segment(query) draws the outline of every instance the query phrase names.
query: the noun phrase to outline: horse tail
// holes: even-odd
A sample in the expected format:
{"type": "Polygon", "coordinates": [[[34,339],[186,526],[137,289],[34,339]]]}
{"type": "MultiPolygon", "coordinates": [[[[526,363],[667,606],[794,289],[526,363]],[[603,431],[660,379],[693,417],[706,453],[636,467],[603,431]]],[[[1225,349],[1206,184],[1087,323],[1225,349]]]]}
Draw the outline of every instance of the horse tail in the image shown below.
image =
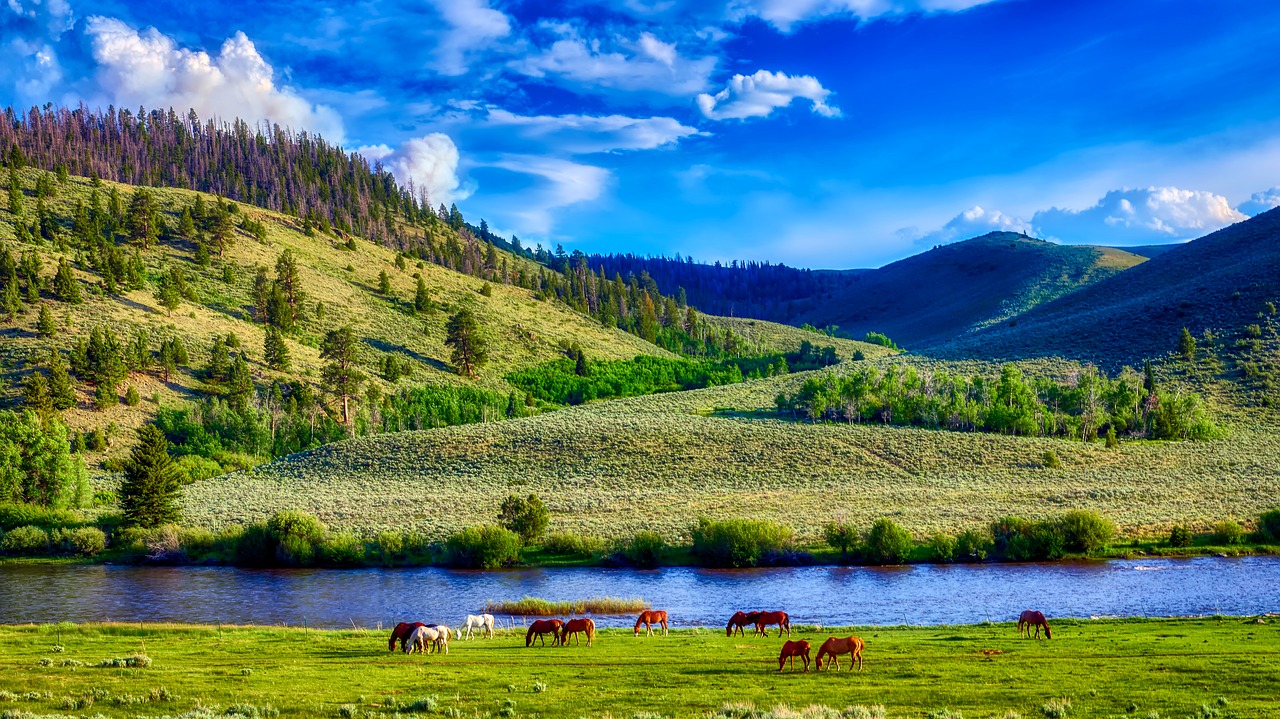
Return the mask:
{"type": "Polygon", "coordinates": [[[589,644],[593,642],[595,637],[595,624],[593,620],[588,617],[586,621],[587,625],[587,630],[588,642],[589,644]]]}

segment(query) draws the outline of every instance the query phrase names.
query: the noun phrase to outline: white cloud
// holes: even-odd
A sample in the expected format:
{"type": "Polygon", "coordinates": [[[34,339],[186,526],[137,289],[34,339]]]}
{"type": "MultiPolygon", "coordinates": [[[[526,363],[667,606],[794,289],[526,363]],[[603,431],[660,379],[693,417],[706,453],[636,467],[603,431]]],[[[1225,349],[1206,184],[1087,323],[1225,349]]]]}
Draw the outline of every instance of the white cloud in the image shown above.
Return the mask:
{"type": "Polygon", "coordinates": [[[423,137],[407,140],[394,150],[385,144],[361,148],[356,151],[372,161],[380,161],[397,179],[402,186],[408,186],[411,182],[416,192],[426,191],[431,205],[445,204],[449,205],[470,195],[470,189],[461,189],[457,172],[460,158],[458,149],[450,137],[442,133],[433,133],[423,137]]]}
{"type": "Polygon", "coordinates": [[[554,225],[553,210],[577,203],[595,200],[601,195],[612,176],[607,169],[556,158],[531,155],[507,155],[484,165],[522,174],[535,176],[541,180],[534,188],[505,197],[505,204],[514,209],[510,213],[521,233],[544,235],[549,233],[554,225]]]}
{"type": "Polygon", "coordinates": [[[507,36],[511,30],[510,20],[503,12],[489,7],[488,0],[429,0],[448,27],[438,43],[431,64],[442,75],[455,76],[464,74],[468,71],[470,58],[476,51],[486,49],[495,41],[507,36]]]}
{"type": "Polygon", "coordinates": [[[7,0],[0,8],[0,55],[6,59],[0,66],[0,87],[11,87],[18,105],[39,105],[54,99],[53,90],[63,80],[63,70],[54,46],[63,33],[72,27],[73,19],[71,8],[65,0],[7,0]]]}
{"type": "Polygon", "coordinates": [[[826,117],[839,117],[840,109],[827,105],[826,100],[831,93],[823,87],[818,80],[811,76],[789,76],[781,72],[773,73],[763,69],[750,76],[735,75],[730,79],[726,87],[714,96],[705,93],[697,95],[696,102],[703,115],[712,120],[741,119],[768,116],[775,109],[788,106],[796,97],[811,101],[813,112],[826,117]]]}
{"type": "Polygon", "coordinates": [[[1245,215],[1254,216],[1280,206],[1280,185],[1261,192],[1254,193],[1249,200],[1239,205],[1237,209],[1245,215]]]}
{"type": "Polygon", "coordinates": [[[181,47],[171,38],[152,28],[139,32],[117,19],[97,16],[88,19],[85,32],[91,40],[93,57],[98,64],[97,84],[110,102],[123,107],[173,108],[183,111],[192,107],[203,117],[238,117],[254,123],[266,120],[297,130],[306,130],[322,135],[331,142],[340,143],[344,140],[343,123],[337,112],[325,105],[313,105],[291,88],[277,86],[273,81],[274,71],[243,32],[238,32],[224,42],[217,56],[181,47]]]}
{"type": "MultiPolygon", "coordinates": [[[[916,244],[922,246],[930,246],[949,243],[979,236],[997,231],[1033,234],[1032,225],[1021,218],[1009,215],[997,210],[988,210],[976,205],[954,217],[938,230],[918,237],[916,244]]],[[[915,234],[904,230],[902,236],[915,234]]]]}
{"type": "Polygon", "coordinates": [[[1042,236],[1082,244],[1126,245],[1172,241],[1196,238],[1248,218],[1244,214],[1231,207],[1225,197],[1211,192],[1167,187],[1149,187],[1136,189],[1111,190],[1093,206],[1079,211],[1053,208],[1036,212],[1031,222],[1042,236]]]}
{"type": "Polygon", "coordinates": [[[783,32],[790,32],[796,24],[833,16],[855,17],[864,21],[886,16],[898,16],[918,13],[925,14],[959,12],[990,3],[998,0],[730,0],[725,11],[726,17],[731,20],[740,21],[749,17],[757,17],[769,23],[783,32]]]}
{"type": "Polygon", "coordinates": [[[686,96],[705,90],[718,59],[710,55],[697,58],[687,58],[680,54],[675,44],[665,42],[650,33],[642,33],[637,40],[616,37],[603,41],[597,38],[586,39],[575,29],[567,25],[543,23],[542,28],[560,37],[543,51],[512,62],[509,67],[522,74],[539,78],[551,78],[596,90],[647,92],[670,96],[686,96]]]}
{"type": "Polygon", "coordinates": [[[505,110],[495,108],[488,110],[486,125],[516,132],[525,139],[543,143],[556,150],[573,154],[583,154],[624,150],[641,150],[654,149],[673,144],[686,137],[700,134],[696,128],[686,126],[670,117],[636,118],[618,115],[600,116],[574,115],[548,116],[520,116],[505,110]]]}

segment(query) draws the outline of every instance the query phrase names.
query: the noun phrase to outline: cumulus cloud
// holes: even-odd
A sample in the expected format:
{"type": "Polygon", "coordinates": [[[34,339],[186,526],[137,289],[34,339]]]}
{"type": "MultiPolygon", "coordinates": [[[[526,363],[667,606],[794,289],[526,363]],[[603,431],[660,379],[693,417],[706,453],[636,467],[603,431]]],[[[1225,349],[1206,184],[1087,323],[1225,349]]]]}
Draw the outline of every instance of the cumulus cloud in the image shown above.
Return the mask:
{"type": "Polygon", "coordinates": [[[572,204],[594,200],[600,196],[612,177],[610,172],[603,168],[562,159],[535,155],[507,155],[484,165],[535,177],[540,180],[535,187],[507,198],[509,205],[515,208],[512,214],[522,231],[542,236],[550,232],[554,222],[552,211],[572,204]]]}
{"type": "Polygon", "coordinates": [[[407,186],[411,183],[416,193],[426,192],[431,205],[443,203],[447,205],[470,196],[470,189],[460,189],[461,183],[458,177],[459,152],[451,137],[442,133],[432,133],[423,137],[410,139],[393,149],[385,144],[360,148],[356,151],[372,161],[378,161],[394,175],[401,185],[407,186]]]}
{"type": "Polygon", "coordinates": [[[1231,207],[1225,197],[1211,192],[1167,187],[1134,188],[1109,191],[1095,206],[1081,210],[1052,208],[1038,212],[1032,217],[1032,224],[1042,236],[1074,243],[1124,245],[1166,242],[1196,238],[1248,218],[1245,214],[1231,207]]]}
{"type": "Polygon", "coordinates": [[[1244,215],[1255,216],[1276,207],[1280,207],[1280,185],[1261,192],[1254,193],[1249,200],[1238,206],[1238,211],[1244,215]]]}
{"type": "Polygon", "coordinates": [[[541,28],[558,37],[548,48],[512,62],[510,68],[527,76],[553,79],[589,89],[652,93],[671,96],[686,96],[705,90],[717,62],[715,56],[689,58],[680,54],[675,44],[662,41],[651,33],[644,32],[635,41],[619,36],[605,39],[584,37],[574,28],[568,25],[543,23],[541,28]]]}
{"type": "Polygon", "coordinates": [[[749,17],[758,17],[783,32],[789,32],[798,24],[813,20],[835,16],[854,17],[863,20],[920,13],[924,14],[960,12],[998,0],[730,0],[724,13],[728,19],[740,21],[749,17]]]}
{"type": "Polygon", "coordinates": [[[520,116],[505,110],[493,108],[488,111],[485,124],[509,132],[514,132],[526,140],[532,140],[559,151],[574,154],[584,154],[625,150],[641,150],[654,149],[673,144],[683,138],[702,133],[669,117],[636,118],[619,115],[598,116],[578,115],[544,116],[520,116]]]}
{"type": "Polygon", "coordinates": [[[949,243],[983,235],[991,232],[1000,231],[1033,234],[1032,225],[1021,218],[1006,214],[998,210],[988,210],[976,205],[954,217],[938,230],[918,237],[916,241],[916,245],[929,246],[949,243]]]}
{"type": "Polygon", "coordinates": [[[434,69],[444,75],[455,76],[465,74],[469,68],[469,63],[475,52],[488,48],[495,41],[507,36],[511,30],[510,20],[503,12],[489,7],[488,0],[429,0],[430,4],[438,11],[447,28],[439,41],[431,63],[434,69]]]}
{"type": "Polygon", "coordinates": [[[274,70],[242,31],[225,40],[216,58],[203,51],[181,47],[171,38],[152,28],[139,32],[118,19],[95,16],[88,19],[85,31],[91,42],[93,56],[98,65],[97,84],[110,102],[123,107],[143,106],[153,108],[195,109],[200,116],[239,117],[250,122],[269,121],[298,130],[302,129],[321,134],[333,142],[340,143],[344,140],[343,124],[337,112],[328,106],[312,104],[291,88],[278,86],[274,82],[274,70]]]}
{"type": "Polygon", "coordinates": [[[8,0],[0,9],[0,53],[6,60],[0,64],[0,87],[10,88],[19,105],[42,104],[52,99],[52,90],[61,83],[64,73],[54,45],[74,22],[71,9],[66,0],[8,0]]]}
{"type": "Polygon", "coordinates": [[[831,93],[812,76],[789,76],[784,73],[760,70],[751,76],[733,75],[725,88],[713,96],[707,93],[699,94],[696,99],[697,105],[705,117],[714,120],[740,119],[769,116],[776,108],[788,106],[795,98],[808,99],[811,103],[813,113],[828,117],[839,117],[840,110],[827,104],[826,100],[831,93]]]}

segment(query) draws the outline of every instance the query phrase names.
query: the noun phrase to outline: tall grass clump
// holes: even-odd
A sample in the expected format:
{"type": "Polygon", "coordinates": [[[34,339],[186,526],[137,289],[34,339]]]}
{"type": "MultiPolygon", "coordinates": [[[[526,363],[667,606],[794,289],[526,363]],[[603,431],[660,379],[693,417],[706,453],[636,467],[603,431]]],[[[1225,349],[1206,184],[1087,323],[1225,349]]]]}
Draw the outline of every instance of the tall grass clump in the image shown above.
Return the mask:
{"type": "Polygon", "coordinates": [[[628,614],[640,612],[652,608],[648,602],[639,598],[596,597],[574,600],[554,601],[527,596],[519,600],[510,601],[490,601],[485,603],[484,612],[494,614],[505,614],[519,616],[553,616],[573,614],[628,614]]]}
{"type": "Polygon", "coordinates": [[[715,521],[702,517],[692,531],[693,550],[702,565],[716,567],[754,567],[773,556],[780,555],[790,548],[794,536],[791,529],[773,521],[737,519],[715,521]]]}
{"type": "Polygon", "coordinates": [[[484,525],[476,527],[469,527],[450,536],[446,542],[446,557],[449,564],[456,567],[491,569],[511,565],[518,561],[522,544],[519,535],[512,531],[495,525],[484,525]]]}
{"type": "Polygon", "coordinates": [[[547,535],[542,542],[543,550],[552,554],[584,558],[592,557],[602,552],[605,547],[604,541],[597,537],[569,532],[556,532],[547,535]]]}

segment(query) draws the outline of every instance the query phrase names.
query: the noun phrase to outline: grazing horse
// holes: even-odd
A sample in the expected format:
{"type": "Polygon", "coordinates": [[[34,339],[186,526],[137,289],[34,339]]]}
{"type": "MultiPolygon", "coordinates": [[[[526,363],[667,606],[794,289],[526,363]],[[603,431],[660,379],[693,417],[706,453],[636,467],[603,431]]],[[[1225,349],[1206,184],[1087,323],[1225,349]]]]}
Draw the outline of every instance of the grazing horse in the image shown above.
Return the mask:
{"type": "Polygon", "coordinates": [[[653,634],[652,624],[659,624],[663,635],[668,634],[668,613],[663,610],[647,610],[641,612],[635,624],[634,631],[634,636],[638,636],[639,629],[642,624],[646,627],[648,637],[653,634]]]}
{"type": "Polygon", "coordinates": [[[553,637],[553,646],[559,642],[561,630],[565,623],[558,619],[550,619],[548,620],[537,620],[531,623],[526,635],[526,647],[530,647],[535,637],[541,639],[543,647],[545,645],[545,635],[550,633],[553,637]]]}
{"type": "Polygon", "coordinates": [[[560,632],[560,642],[561,646],[567,646],[569,639],[573,638],[576,644],[580,641],[576,636],[579,633],[585,633],[587,638],[587,646],[591,646],[595,636],[595,622],[590,618],[583,618],[579,619],[572,619],[565,623],[560,632]]]}
{"type": "Polygon", "coordinates": [[[441,633],[438,629],[432,626],[423,625],[414,629],[410,635],[406,646],[404,650],[407,655],[416,652],[420,652],[426,654],[431,652],[432,648],[436,647],[439,641],[441,633]]]}
{"type": "Polygon", "coordinates": [[[1025,629],[1027,637],[1031,638],[1031,629],[1035,627],[1035,637],[1039,638],[1040,632],[1040,628],[1043,627],[1046,639],[1051,639],[1051,631],[1048,623],[1043,613],[1031,610],[1025,610],[1020,615],[1017,626],[1020,637],[1025,629]]]}
{"type": "Polygon", "coordinates": [[[457,630],[457,637],[459,640],[463,639],[463,633],[465,629],[465,638],[469,639],[473,638],[473,628],[484,630],[486,638],[493,638],[494,634],[494,618],[492,614],[482,614],[480,615],[468,615],[465,620],[465,624],[464,629],[457,630]]]}
{"type": "Polygon", "coordinates": [[[443,650],[444,654],[449,654],[449,643],[452,630],[447,626],[439,624],[436,628],[439,634],[435,644],[436,652],[443,650]]]}
{"type": "Polygon", "coordinates": [[[726,636],[732,637],[734,633],[745,634],[743,628],[748,625],[754,624],[759,616],[761,612],[755,612],[745,613],[741,611],[737,611],[730,619],[726,627],[726,636]]]}
{"type": "Polygon", "coordinates": [[[394,629],[389,640],[389,651],[394,651],[396,642],[399,641],[401,645],[403,651],[409,637],[416,628],[425,625],[420,622],[411,623],[401,622],[394,629]]]}
{"type": "Polygon", "coordinates": [[[850,654],[850,671],[855,660],[857,662],[858,670],[862,671],[862,653],[864,646],[863,640],[857,637],[852,636],[845,638],[830,637],[819,648],[816,659],[816,670],[821,671],[823,664],[823,658],[828,656],[828,667],[834,665],[835,669],[839,670],[838,655],[843,654],[850,654]]]}
{"type": "Polygon", "coordinates": [[[789,618],[786,612],[780,611],[772,611],[770,612],[760,612],[755,619],[756,633],[767,637],[767,626],[774,624],[778,625],[780,637],[784,630],[789,637],[790,631],[789,618]]]}
{"type": "Polygon", "coordinates": [[[791,665],[791,669],[794,670],[794,657],[799,656],[802,658],[804,666],[803,671],[807,672],[810,660],[810,643],[803,640],[796,641],[788,640],[783,645],[779,658],[779,672],[782,672],[785,664],[789,658],[791,665]]]}

